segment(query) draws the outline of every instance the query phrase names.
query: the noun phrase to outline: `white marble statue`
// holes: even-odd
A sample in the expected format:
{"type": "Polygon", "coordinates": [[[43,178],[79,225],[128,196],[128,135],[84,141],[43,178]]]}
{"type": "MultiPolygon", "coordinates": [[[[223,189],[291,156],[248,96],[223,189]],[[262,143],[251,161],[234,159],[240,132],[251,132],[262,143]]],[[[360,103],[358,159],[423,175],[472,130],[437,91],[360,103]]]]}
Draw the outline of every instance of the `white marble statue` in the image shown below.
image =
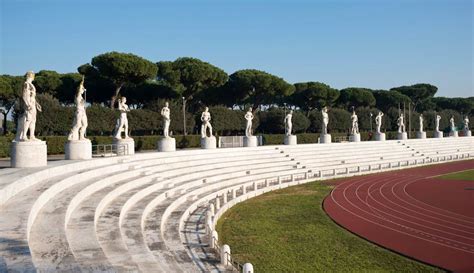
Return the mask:
{"type": "Polygon", "coordinates": [[[23,86],[20,107],[23,112],[19,117],[18,120],[17,132],[16,136],[15,141],[39,141],[35,136],[35,130],[37,111],[42,111],[41,106],[37,103],[36,98],[36,88],[32,83],[35,77],[34,72],[30,71],[26,73],[26,80],[23,86]],[[29,140],[27,135],[29,129],[29,140]]]}
{"type": "Polygon", "coordinates": [[[207,137],[207,129],[209,129],[210,134],[209,138],[213,136],[212,130],[212,126],[210,122],[211,120],[211,114],[209,113],[209,109],[207,106],[201,116],[202,125],[201,126],[201,137],[203,138],[207,137]]]}
{"type": "Polygon", "coordinates": [[[454,117],[453,115],[450,119],[450,126],[451,132],[455,132],[456,131],[454,117]]]}
{"type": "Polygon", "coordinates": [[[358,116],[356,114],[354,110],[351,116],[352,125],[351,132],[352,135],[359,134],[358,120],[358,116]]]}
{"type": "Polygon", "coordinates": [[[402,114],[401,113],[397,120],[398,130],[399,133],[402,133],[406,131],[404,120],[404,115],[402,114]]]}
{"type": "Polygon", "coordinates": [[[128,125],[127,112],[129,112],[130,111],[128,106],[126,103],[126,97],[122,97],[122,98],[118,100],[118,109],[120,112],[120,116],[118,120],[117,121],[116,125],[114,138],[117,139],[121,139],[121,132],[124,131],[125,136],[125,140],[130,138],[128,134],[128,125]]]}
{"type": "Polygon", "coordinates": [[[423,127],[424,119],[423,114],[420,114],[419,117],[419,132],[425,132],[423,131],[423,127]]]}
{"type": "Polygon", "coordinates": [[[465,116],[464,121],[464,131],[469,131],[469,117],[467,116],[465,116]]]}
{"type": "Polygon", "coordinates": [[[292,134],[292,120],[293,110],[289,110],[291,111],[286,115],[284,120],[285,126],[285,132],[287,136],[293,135],[292,134]]]}
{"type": "Polygon", "coordinates": [[[163,133],[164,137],[169,138],[169,134],[170,118],[170,114],[169,103],[167,102],[165,102],[165,106],[163,107],[161,111],[161,115],[163,119],[163,133]]]}
{"type": "Polygon", "coordinates": [[[327,128],[329,121],[329,117],[327,111],[328,111],[327,107],[325,107],[321,110],[322,118],[322,134],[328,134],[327,128]]]}
{"type": "Polygon", "coordinates": [[[84,87],[84,76],[77,90],[75,98],[76,110],[72,128],[70,133],[68,136],[68,140],[86,140],[87,138],[85,137],[86,133],[86,129],[88,125],[88,122],[85,107],[86,102],[82,95],[87,91],[84,87]]]}
{"type": "Polygon", "coordinates": [[[252,108],[249,108],[249,109],[244,116],[245,120],[246,120],[246,124],[245,135],[248,137],[252,136],[252,121],[254,117],[254,115],[252,113],[252,108]]]}
{"type": "Polygon", "coordinates": [[[379,111],[375,119],[376,127],[376,133],[381,133],[382,118],[384,115],[384,113],[380,111],[379,111]]]}
{"type": "Polygon", "coordinates": [[[436,119],[435,130],[437,132],[441,131],[439,129],[441,117],[440,115],[436,115],[436,119]]]}

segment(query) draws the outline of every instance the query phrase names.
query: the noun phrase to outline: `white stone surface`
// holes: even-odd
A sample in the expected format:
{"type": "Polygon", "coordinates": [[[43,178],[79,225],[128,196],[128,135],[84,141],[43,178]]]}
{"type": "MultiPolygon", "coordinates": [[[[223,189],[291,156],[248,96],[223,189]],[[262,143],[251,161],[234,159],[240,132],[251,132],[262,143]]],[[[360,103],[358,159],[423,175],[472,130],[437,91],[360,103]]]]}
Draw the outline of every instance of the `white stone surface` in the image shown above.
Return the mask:
{"type": "Polygon", "coordinates": [[[328,133],[327,128],[329,121],[328,111],[327,107],[325,107],[321,110],[322,120],[322,130],[321,134],[323,135],[327,135],[328,133]]]}
{"type": "Polygon", "coordinates": [[[84,140],[71,140],[65,143],[65,159],[68,160],[78,160],[91,159],[92,157],[92,145],[91,141],[87,139],[82,139],[84,140]]]}
{"type": "MultiPolygon", "coordinates": [[[[75,99],[76,109],[73,124],[71,131],[68,136],[68,140],[72,140],[74,141],[86,139],[85,134],[86,136],[86,129],[88,125],[88,122],[85,108],[86,102],[82,95],[87,91],[84,87],[84,76],[81,82],[76,93],[75,99]]],[[[67,156],[66,154],[66,159],[68,159],[67,156]]]]}
{"type": "Polygon", "coordinates": [[[118,100],[118,109],[120,112],[120,116],[118,120],[117,119],[116,124],[114,132],[114,138],[116,139],[120,139],[122,138],[121,134],[123,130],[125,136],[125,139],[129,138],[128,131],[128,123],[127,112],[129,112],[130,111],[128,106],[126,103],[126,97],[122,97],[122,98],[118,100]]]}
{"type": "Polygon", "coordinates": [[[441,131],[434,131],[434,138],[443,138],[443,132],[441,131]]]}
{"type": "MultiPolygon", "coordinates": [[[[165,106],[163,107],[161,111],[161,115],[163,119],[163,134],[165,138],[169,137],[169,133],[170,119],[170,114],[169,103],[167,102],[165,102],[165,106]]],[[[159,145],[157,146],[159,147],[159,145]]],[[[161,149],[157,149],[159,150],[161,149]]]]}
{"type": "Polygon", "coordinates": [[[400,137],[404,137],[400,134],[406,132],[406,129],[404,121],[404,117],[403,113],[401,113],[398,118],[397,121],[398,128],[399,138],[397,139],[401,139],[400,137]]]}
{"type": "Polygon", "coordinates": [[[466,136],[471,137],[472,136],[472,132],[470,130],[468,131],[464,131],[465,135],[466,136]]]}
{"type": "Polygon", "coordinates": [[[45,141],[12,141],[11,150],[11,167],[16,168],[41,167],[47,165],[47,147],[45,141]]]}
{"type": "MultiPolygon", "coordinates": [[[[244,116],[244,117],[246,121],[246,126],[245,133],[246,137],[250,137],[253,136],[252,131],[252,121],[254,117],[253,113],[252,112],[252,108],[249,108],[249,109],[244,116]]],[[[244,141],[244,146],[247,147],[255,147],[253,146],[245,146],[245,138],[244,141]]]]}
{"type": "Polygon", "coordinates": [[[407,133],[405,132],[398,132],[397,137],[398,140],[407,140],[408,138],[407,133]]]}
{"type": "Polygon", "coordinates": [[[256,136],[245,136],[243,139],[243,143],[244,147],[257,147],[258,145],[258,141],[256,136]]]}
{"type": "Polygon", "coordinates": [[[217,145],[216,144],[216,138],[213,136],[209,137],[205,137],[201,138],[201,148],[204,149],[216,149],[217,145]]]}
{"type": "Polygon", "coordinates": [[[17,132],[15,140],[17,141],[37,140],[35,136],[35,128],[37,116],[37,111],[43,111],[40,105],[36,100],[36,89],[32,82],[34,81],[35,76],[34,72],[30,71],[26,73],[26,80],[23,86],[20,105],[21,107],[20,116],[18,117],[17,132]],[[26,136],[29,130],[29,138],[26,136]]]}
{"type": "MultiPolygon", "coordinates": [[[[202,123],[201,128],[201,138],[212,137],[213,137],[213,129],[211,123],[210,124],[211,119],[211,115],[207,106],[203,112],[202,111],[201,118],[202,123]],[[207,132],[209,129],[209,135],[208,137],[207,132]]],[[[201,145],[202,143],[202,138],[201,140],[201,145]]]]}
{"type": "MultiPolygon", "coordinates": [[[[351,124],[352,122],[351,133],[352,135],[356,135],[359,134],[358,120],[358,116],[356,114],[354,110],[351,116],[351,124]]],[[[359,136],[359,142],[360,140],[360,134],[359,136]]]]}
{"type": "Polygon", "coordinates": [[[375,140],[378,141],[385,141],[386,139],[385,133],[376,133],[375,136],[375,140]]]}
{"type": "Polygon", "coordinates": [[[352,134],[350,137],[350,142],[360,142],[361,140],[361,138],[360,133],[354,133],[356,134],[352,134]]]}
{"type": "Polygon", "coordinates": [[[458,137],[458,131],[451,131],[449,134],[450,137],[458,137]]]}
{"type": "MultiPolygon", "coordinates": [[[[381,133],[382,117],[384,116],[383,112],[380,111],[377,115],[375,119],[376,127],[376,133],[379,134],[383,134],[381,133]]],[[[385,140],[385,135],[383,137],[384,139],[382,140],[385,140]]]]}
{"type": "Polygon", "coordinates": [[[176,142],[175,138],[168,137],[164,137],[157,142],[158,151],[161,152],[171,152],[176,151],[176,142]]]}
{"type": "Polygon", "coordinates": [[[319,143],[331,143],[332,141],[331,135],[329,134],[321,134],[319,138],[319,143]]]}
{"type": "Polygon", "coordinates": [[[295,135],[289,135],[285,136],[284,140],[284,144],[287,145],[297,145],[297,136],[295,135]]]}
{"type": "Polygon", "coordinates": [[[252,264],[250,263],[245,263],[243,266],[242,272],[247,273],[254,273],[254,269],[252,264]]]}
{"type": "Polygon", "coordinates": [[[435,126],[435,132],[440,132],[439,127],[440,122],[441,118],[441,117],[440,115],[436,115],[435,126]]]}
{"type": "Polygon", "coordinates": [[[423,132],[418,131],[417,134],[417,139],[426,139],[426,132],[423,131],[423,132]]]}
{"type": "Polygon", "coordinates": [[[293,110],[289,110],[291,111],[286,115],[284,120],[285,128],[285,135],[290,136],[292,135],[292,120],[293,110]]]}
{"type": "Polygon", "coordinates": [[[225,266],[230,266],[231,264],[229,260],[230,260],[231,252],[230,246],[226,244],[221,247],[221,264],[223,264],[225,266]]]}
{"type": "Polygon", "coordinates": [[[127,147],[124,152],[129,155],[131,155],[135,154],[135,147],[134,139],[132,138],[128,138],[120,139],[114,138],[113,143],[115,145],[117,145],[117,149],[120,150],[120,146],[126,145],[125,146],[127,147]]]}

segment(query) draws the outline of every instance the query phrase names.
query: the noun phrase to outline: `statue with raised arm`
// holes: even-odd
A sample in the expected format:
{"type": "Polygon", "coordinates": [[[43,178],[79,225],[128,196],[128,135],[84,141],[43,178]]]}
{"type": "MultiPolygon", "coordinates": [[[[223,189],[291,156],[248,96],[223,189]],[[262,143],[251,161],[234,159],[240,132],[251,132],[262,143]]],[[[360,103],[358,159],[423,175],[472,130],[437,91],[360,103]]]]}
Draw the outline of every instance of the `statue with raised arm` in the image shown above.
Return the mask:
{"type": "Polygon", "coordinates": [[[397,120],[398,130],[399,133],[402,133],[406,131],[404,121],[404,115],[401,113],[397,120]]]}
{"type": "Polygon", "coordinates": [[[440,131],[439,129],[441,117],[440,115],[436,115],[436,118],[435,131],[439,132],[440,131]]]}
{"type": "Polygon", "coordinates": [[[322,134],[328,134],[327,128],[329,121],[328,111],[327,107],[325,107],[321,110],[322,118],[322,134]]]}
{"type": "Polygon", "coordinates": [[[451,116],[450,121],[450,126],[451,132],[455,132],[456,130],[455,125],[454,116],[451,116]]]}
{"type": "Polygon", "coordinates": [[[167,102],[165,102],[165,106],[161,109],[161,115],[163,119],[163,133],[164,137],[169,138],[169,134],[170,118],[170,114],[169,103],[167,102]]]}
{"type": "Polygon", "coordinates": [[[32,82],[33,82],[35,76],[34,72],[30,71],[26,73],[26,80],[23,86],[20,108],[21,108],[22,112],[18,119],[17,133],[15,140],[18,141],[39,141],[35,136],[35,130],[37,111],[42,111],[41,106],[37,103],[36,98],[36,89],[32,82]],[[29,140],[27,134],[29,130],[29,140]]]}
{"type": "Polygon", "coordinates": [[[351,132],[352,135],[359,134],[358,119],[358,117],[354,110],[351,116],[352,125],[351,132]]]}
{"type": "Polygon", "coordinates": [[[249,108],[249,109],[246,113],[244,117],[246,121],[246,124],[245,135],[248,137],[252,136],[252,121],[254,117],[252,113],[252,108],[249,108]]]}
{"type": "Polygon", "coordinates": [[[287,136],[293,135],[292,134],[292,120],[293,110],[289,110],[291,111],[286,115],[284,120],[285,126],[285,132],[287,136]]]}
{"type": "Polygon", "coordinates": [[[128,130],[128,125],[127,112],[129,112],[130,111],[128,106],[126,103],[126,97],[123,97],[118,100],[118,109],[120,112],[120,116],[118,120],[117,121],[116,125],[114,138],[119,139],[121,139],[121,133],[123,130],[125,135],[125,139],[129,139],[128,130]]]}
{"type": "Polygon", "coordinates": [[[88,123],[85,107],[86,102],[82,95],[87,91],[84,87],[84,76],[77,90],[75,97],[76,110],[72,128],[70,133],[68,136],[68,140],[83,140],[87,139],[85,136],[88,123]]]}
{"type": "Polygon", "coordinates": [[[209,113],[209,109],[207,106],[201,116],[202,125],[201,126],[201,137],[203,138],[207,137],[207,131],[209,128],[210,136],[208,137],[212,137],[213,135],[212,130],[212,126],[210,122],[211,120],[211,114],[209,113]]]}
{"type": "Polygon", "coordinates": [[[423,114],[420,114],[419,117],[419,132],[423,132],[423,127],[424,119],[423,114]]]}
{"type": "Polygon", "coordinates": [[[466,115],[464,119],[464,129],[465,131],[469,131],[469,117],[466,115]]]}
{"type": "Polygon", "coordinates": [[[375,119],[376,127],[376,133],[380,134],[381,133],[382,117],[384,116],[383,112],[379,111],[375,119]]]}

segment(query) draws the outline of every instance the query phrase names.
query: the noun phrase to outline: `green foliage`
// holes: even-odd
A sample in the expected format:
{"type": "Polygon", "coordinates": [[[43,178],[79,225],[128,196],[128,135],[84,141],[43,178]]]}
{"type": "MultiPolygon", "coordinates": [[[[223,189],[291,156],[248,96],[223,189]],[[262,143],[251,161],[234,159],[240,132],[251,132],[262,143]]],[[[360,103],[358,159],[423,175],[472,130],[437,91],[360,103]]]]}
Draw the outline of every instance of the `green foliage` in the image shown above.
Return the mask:
{"type": "Polygon", "coordinates": [[[339,91],[330,87],[329,85],[323,83],[317,82],[306,82],[304,83],[298,83],[294,84],[295,88],[295,92],[289,97],[290,104],[294,105],[307,112],[317,108],[320,109],[325,106],[332,106],[339,96],[339,91]]]}
{"type": "MultiPolygon", "coordinates": [[[[260,124],[257,131],[261,132],[273,134],[278,134],[285,133],[285,127],[284,120],[286,115],[283,109],[274,107],[264,112],[259,112],[260,124]]],[[[310,121],[305,115],[298,111],[294,111],[292,118],[293,128],[291,133],[301,133],[306,132],[310,125],[310,121]]]]}
{"type": "Polygon", "coordinates": [[[59,101],[63,103],[70,104],[74,103],[75,95],[82,79],[82,75],[78,73],[68,73],[60,75],[61,84],[57,87],[55,96],[59,101]]]}
{"type": "Polygon", "coordinates": [[[439,97],[435,97],[437,98],[432,98],[431,101],[436,105],[436,109],[437,111],[441,111],[447,109],[455,110],[465,114],[470,113],[473,109],[474,111],[474,100],[472,100],[468,98],[455,98],[439,97]]]}
{"type": "Polygon", "coordinates": [[[238,104],[244,104],[242,105],[250,104],[255,111],[260,105],[267,105],[275,103],[282,102],[284,98],[291,95],[294,91],[294,86],[288,83],[281,78],[262,71],[251,69],[247,69],[245,70],[240,70],[230,75],[228,85],[228,95],[238,104]]]}
{"type": "Polygon", "coordinates": [[[393,91],[377,90],[372,92],[375,98],[376,102],[376,107],[384,112],[387,112],[389,108],[393,107],[398,108],[399,105],[403,106],[404,102],[407,106],[411,101],[410,97],[404,95],[397,91],[391,90],[393,91]]]}
{"type": "MultiPolygon", "coordinates": [[[[333,108],[328,111],[329,118],[328,129],[328,133],[337,132],[348,132],[351,126],[351,121],[350,119],[351,113],[343,109],[333,108]]],[[[311,132],[321,132],[322,126],[322,120],[321,111],[317,110],[309,111],[309,119],[311,123],[309,130],[311,132]]]]}
{"type": "Polygon", "coordinates": [[[425,109],[418,109],[417,106],[418,106],[429,100],[434,97],[438,89],[437,87],[430,84],[422,83],[421,84],[417,84],[409,86],[404,86],[396,87],[389,90],[393,91],[397,91],[409,97],[415,105],[414,109],[419,110],[427,110],[425,109]]]}
{"type": "Polygon", "coordinates": [[[42,112],[37,112],[36,133],[40,136],[63,135],[67,135],[71,128],[73,120],[74,109],[70,107],[65,107],[61,106],[58,100],[51,95],[46,93],[47,94],[37,94],[37,101],[42,107],[42,112]]]}
{"type": "MultiPolygon", "coordinates": [[[[246,122],[244,118],[245,112],[243,111],[230,109],[224,106],[216,106],[208,108],[212,116],[212,120],[211,122],[214,130],[219,136],[234,135],[243,134],[246,126],[246,122]]],[[[253,127],[254,132],[257,127],[259,122],[258,116],[254,116],[252,127],[253,127]]],[[[196,123],[200,126],[201,122],[200,119],[200,115],[196,115],[196,123]]]]}
{"type": "MultiPolygon", "coordinates": [[[[168,100],[169,104],[171,120],[169,129],[171,134],[183,134],[183,107],[182,102],[179,98],[174,100],[168,100]]],[[[157,114],[154,118],[158,120],[158,124],[157,129],[160,131],[156,134],[162,134],[162,129],[163,127],[161,115],[160,115],[162,107],[165,105],[166,100],[153,100],[145,105],[145,109],[155,112],[157,114]]],[[[195,127],[195,117],[189,112],[185,110],[186,124],[186,130],[189,134],[193,132],[195,127]]]]}
{"type": "Polygon", "coordinates": [[[3,121],[2,128],[5,135],[8,131],[7,122],[7,117],[10,111],[12,110],[15,103],[21,92],[22,85],[25,78],[18,76],[0,75],[0,113],[3,114],[3,121]]]}
{"type": "Polygon", "coordinates": [[[340,90],[340,95],[337,101],[338,105],[346,109],[350,109],[350,107],[371,107],[375,106],[376,102],[372,90],[365,88],[359,88],[351,87],[340,90]]]}
{"type": "Polygon", "coordinates": [[[461,172],[460,172],[444,175],[437,178],[444,179],[455,180],[474,181],[474,170],[469,170],[461,172]]]}
{"type": "Polygon", "coordinates": [[[38,93],[49,94],[53,96],[57,96],[57,93],[58,89],[62,83],[61,79],[61,75],[55,71],[45,70],[40,70],[35,76],[35,78],[33,84],[34,84],[36,88],[38,93]]]}
{"type": "Polygon", "coordinates": [[[242,263],[251,262],[257,272],[440,272],[440,270],[415,261],[375,245],[351,233],[337,225],[325,212],[322,205],[324,199],[333,188],[332,183],[322,182],[315,182],[273,191],[238,204],[225,212],[219,220],[216,227],[219,237],[219,241],[231,246],[233,258],[242,263]]]}

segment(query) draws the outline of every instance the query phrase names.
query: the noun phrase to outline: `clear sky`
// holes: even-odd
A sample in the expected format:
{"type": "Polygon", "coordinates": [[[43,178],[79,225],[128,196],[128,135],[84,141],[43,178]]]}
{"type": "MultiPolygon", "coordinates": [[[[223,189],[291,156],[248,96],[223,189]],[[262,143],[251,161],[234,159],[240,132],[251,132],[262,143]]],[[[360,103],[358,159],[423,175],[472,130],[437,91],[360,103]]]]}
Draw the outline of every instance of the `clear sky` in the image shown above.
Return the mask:
{"type": "Polygon", "coordinates": [[[53,0],[1,0],[0,74],[20,75],[29,70],[38,71],[44,69],[75,73],[78,66],[88,62],[96,55],[110,51],[131,52],[153,61],[170,60],[184,56],[196,57],[222,68],[229,74],[239,69],[252,68],[275,74],[292,83],[306,81],[321,81],[339,89],[351,86],[386,89],[396,86],[427,82],[439,87],[438,96],[474,96],[473,47],[473,0],[405,0],[285,1],[241,0],[191,1],[53,0]]]}

